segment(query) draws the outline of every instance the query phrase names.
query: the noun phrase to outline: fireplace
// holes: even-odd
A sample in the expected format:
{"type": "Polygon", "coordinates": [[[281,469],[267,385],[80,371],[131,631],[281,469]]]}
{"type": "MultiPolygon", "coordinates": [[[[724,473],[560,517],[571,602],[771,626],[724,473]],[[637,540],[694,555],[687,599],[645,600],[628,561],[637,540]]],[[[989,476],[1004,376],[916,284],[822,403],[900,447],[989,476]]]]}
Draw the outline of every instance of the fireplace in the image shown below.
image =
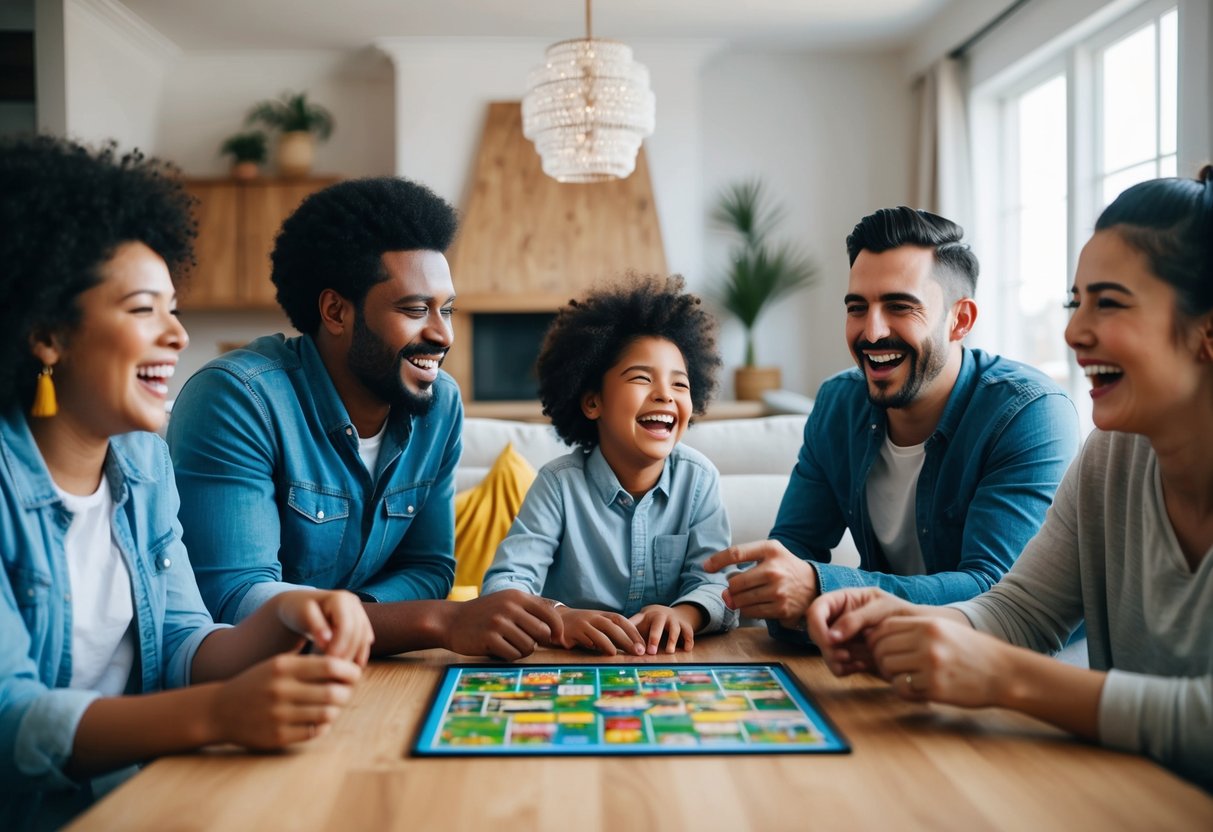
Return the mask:
{"type": "Polygon", "coordinates": [[[485,312],[474,315],[472,325],[472,370],[471,399],[477,401],[515,401],[536,399],[538,386],[535,365],[544,334],[554,318],[554,313],[519,313],[485,312]]]}

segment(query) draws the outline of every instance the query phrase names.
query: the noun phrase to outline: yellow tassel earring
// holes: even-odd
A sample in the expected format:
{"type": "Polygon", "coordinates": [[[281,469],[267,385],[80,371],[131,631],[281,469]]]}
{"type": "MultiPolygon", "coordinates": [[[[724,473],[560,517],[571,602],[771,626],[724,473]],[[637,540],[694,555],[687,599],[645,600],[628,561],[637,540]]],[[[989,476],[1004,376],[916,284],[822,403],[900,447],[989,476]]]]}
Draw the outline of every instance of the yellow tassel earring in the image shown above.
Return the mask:
{"type": "Polygon", "coordinates": [[[30,412],[33,417],[47,418],[55,416],[58,410],[54,385],[52,380],[53,370],[51,366],[44,366],[37,378],[34,401],[30,412]]]}

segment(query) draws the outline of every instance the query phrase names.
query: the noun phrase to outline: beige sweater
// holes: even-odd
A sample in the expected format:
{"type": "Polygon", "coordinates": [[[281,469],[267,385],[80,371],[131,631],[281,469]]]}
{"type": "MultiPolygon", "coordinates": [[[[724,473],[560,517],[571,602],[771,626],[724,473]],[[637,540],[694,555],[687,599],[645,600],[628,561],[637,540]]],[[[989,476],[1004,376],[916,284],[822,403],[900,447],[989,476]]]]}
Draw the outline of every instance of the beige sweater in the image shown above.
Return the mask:
{"type": "Polygon", "coordinates": [[[1206,554],[1194,573],[1186,562],[1166,514],[1157,459],[1148,441],[1140,435],[1095,431],[1064,478],[1043,526],[999,585],[971,601],[955,604],[978,629],[1040,652],[1057,651],[1084,617],[1086,621],[1090,667],[1108,672],[1099,707],[1099,733],[1102,744],[1148,755],[1207,788],[1213,786],[1213,552],[1206,554]]]}

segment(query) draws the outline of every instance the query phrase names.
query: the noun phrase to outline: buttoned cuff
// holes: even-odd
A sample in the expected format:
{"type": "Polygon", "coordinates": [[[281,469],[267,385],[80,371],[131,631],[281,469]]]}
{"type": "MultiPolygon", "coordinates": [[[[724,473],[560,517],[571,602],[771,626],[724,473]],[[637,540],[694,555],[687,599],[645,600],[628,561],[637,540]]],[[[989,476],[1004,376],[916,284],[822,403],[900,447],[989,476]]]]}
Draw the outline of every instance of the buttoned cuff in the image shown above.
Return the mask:
{"type": "Polygon", "coordinates": [[[726,608],[721,594],[724,587],[717,584],[700,585],[674,601],[671,606],[682,603],[693,603],[704,609],[708,616],[708,620],[698,633],[709,633],[732,630],[737,624],[738,612],[726,608]]]}
{"type": "Polygon", "coordinates": [[[507,578],[499,578],[489,582],[484,583],[481,589],[481,597],[497,592],[508,589],[515,589],[531,595],[538,595],[538,593],[527,583],[507,578]]]}

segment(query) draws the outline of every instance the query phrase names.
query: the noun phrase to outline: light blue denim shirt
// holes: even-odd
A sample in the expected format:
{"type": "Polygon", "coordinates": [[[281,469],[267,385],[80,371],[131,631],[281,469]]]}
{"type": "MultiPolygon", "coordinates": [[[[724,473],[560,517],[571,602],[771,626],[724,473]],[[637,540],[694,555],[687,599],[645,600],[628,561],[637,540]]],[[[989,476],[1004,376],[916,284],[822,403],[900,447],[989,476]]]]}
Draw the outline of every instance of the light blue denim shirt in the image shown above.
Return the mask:
{"type": "Polygon", "coordinates": [[[730,545],[729,522],[719,494],[719,474],[704,455],[679,443],[667,459],[658,483],[637,501],[623,488],[598,447],[588,454],[579,450],[548,463],[538,473],[508,534],[499,547],[482,585],[485,594],[511,587],[559,601],[575,608],[609,610],[630,616],[651,604],[693,603],[704,609],[709,619],[702,632],[727,630],[736,625],[737,615],[725,607],[720,593],[727,587],[727,574],[706,574],[701,565],[708,556],[730,545]]]}
{"type": "MultiPolygon", "coordinates": [[[[68,688],[72,674],[72,602],[64,539],[72,518],[56,491],[22,413],[12,409],[0,417],[0,480],[3,484],[0,517],[0,556],[4,563],[0,601],[0,829],[20,829],[36,815],[45,790],[63,789],[87,790],[91,784],[74,782],[64,773],[81,715],[100,694],[68,688]]],[[[134,694],[187,686],[197,646],[212,632],[224,625],[215,625],[201,600],[181,537],[177,514],[178,503],[168,453],[162,440],[150,433],[131,433],[111,438],[104,471],[114,500],[113,538],[126,561],[131,578],[139,661],[127,688],[134,694]]]]}
{"type": "MultiPolygon", "coordinates": [[[[925,458],[916,484],[915,513],[918,538],[926,575],[893,575],[872,529],[871,515],[882,508],[868,505],[866,483],[886,437],[887,412],[869,402],[865,378],[855,367],[824,382],[805,428],[804,441],[770,536],[801,557],[813,560],[822,592],[846,587],[876,586],[915,603],[938,605],[969,599],[997,583],[1041,525],[1059,483],[1080,445],[1075,406],[1057,385],[1034,368],[981,351],[963,349],[961,370],[936,428],[925,444],[925,458]],[[847,527],[851,532],[862,561],[858,569],[828,563],[831,550],[847,527]]],[[[786,634],[777,624],[768,624],[774,634],[786,634]]]]}
{"type": "Polygon", "coordinates": [[[454,473],[461,451],[462,407],[456,382],[442,372],[433,386],[434,404],[427,416],[415,417],[392,410],[373,476],[358,455],[358,435],[311,337],[266,336],[212,361],[187,381],[174,405],[168,436],[181,497],[181,519],[202,594],[216,619],[237,623],[279,592],[301,587],[351,590],[370,600],[386,602],[447,597],[454,578],[454,473]]]}

